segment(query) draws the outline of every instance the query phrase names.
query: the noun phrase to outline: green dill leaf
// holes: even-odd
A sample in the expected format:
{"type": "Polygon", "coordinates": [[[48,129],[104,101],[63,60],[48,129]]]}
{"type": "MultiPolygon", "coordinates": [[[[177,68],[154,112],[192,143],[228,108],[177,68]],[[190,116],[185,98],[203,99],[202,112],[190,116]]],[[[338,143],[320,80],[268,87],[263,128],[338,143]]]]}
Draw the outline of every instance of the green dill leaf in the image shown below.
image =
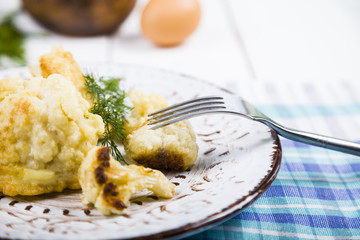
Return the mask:
{"type": "Polygon", "coordinates": [[[91,113],[100,115],[104,121],[105,129],[101,143],[104,146],[110,147],[111,152],[114,158],[120,162],[127,164],[117,146],[116,142],[121,142],[123,143],[126,138],[124,131],[125,115],[131,108],[124,103],[126,95],[125,91],[120,88],[119,83],[121,79],[117,78],[107,78],[103,77],[95,78],[93,74],[84,74],[85,84],[93,102],[94,100],[93,106],[90,110],[91,113]]]}
{"type": "Polygon", "coordinates": [[[109,79],[105,81],[104,80],[105,90],[110,93],[112,92],[116,92],[120,91],[119,85],[119,81],[122,79],[116,78],[111,78],[109,79]]]}
{"type": "Polygon", "coordinates": [[[17,14],[17,12],[6,15],[1,21],[0,24],[0,68],[5,64],[3,64],[7,59],[14,63],[21,66],[26,65],[25,52],[24,44],[26,35],[19,30],[14,23],[14,19],[17,14]]]}

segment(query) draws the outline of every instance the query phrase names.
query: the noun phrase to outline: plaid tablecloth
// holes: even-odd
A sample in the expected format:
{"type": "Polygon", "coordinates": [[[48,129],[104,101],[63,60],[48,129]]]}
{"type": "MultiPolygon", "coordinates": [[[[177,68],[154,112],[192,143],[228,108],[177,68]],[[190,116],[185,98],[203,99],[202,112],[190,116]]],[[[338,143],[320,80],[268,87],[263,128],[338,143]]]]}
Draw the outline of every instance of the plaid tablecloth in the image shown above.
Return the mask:
{"type": "MultiPolygon", "coordinates": [[[[189,239],[286,239],[290,238],[309,239],[360,239],[360,157],[358,157],[295,142],[281,138],[283,157],[281,167],[276,179],[267,191],[256,201],[250,206],[229,220],[204,232],[189,237],[189,239]]],[[[285,84],[263,83],[254,83],[238,89],[239,94],[250,101],[266,114],[286,126],[294,128],[350,140],[360,143],[360,84],[341,81],[330,83],[326,82],[290,83],[285,84]]]]}

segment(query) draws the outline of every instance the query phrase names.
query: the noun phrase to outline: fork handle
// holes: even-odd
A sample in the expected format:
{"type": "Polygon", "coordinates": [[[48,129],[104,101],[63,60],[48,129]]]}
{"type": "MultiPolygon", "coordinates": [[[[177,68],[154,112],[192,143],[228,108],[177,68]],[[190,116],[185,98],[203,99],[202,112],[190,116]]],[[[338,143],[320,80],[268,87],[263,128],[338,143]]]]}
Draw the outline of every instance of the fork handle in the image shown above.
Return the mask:
{"type": "Polygon", "coordinates": [[[286,138],[291,140],[308,144],[320,147],[342,152],[358,156],[360,156],[360,144],[344,140],[322,135],[307,132],[288,128],[281,125],[277,123],[272,120],[261,117],[254,117],[253,119],[262,123],[273,129],[280,135],[286,138]]]}

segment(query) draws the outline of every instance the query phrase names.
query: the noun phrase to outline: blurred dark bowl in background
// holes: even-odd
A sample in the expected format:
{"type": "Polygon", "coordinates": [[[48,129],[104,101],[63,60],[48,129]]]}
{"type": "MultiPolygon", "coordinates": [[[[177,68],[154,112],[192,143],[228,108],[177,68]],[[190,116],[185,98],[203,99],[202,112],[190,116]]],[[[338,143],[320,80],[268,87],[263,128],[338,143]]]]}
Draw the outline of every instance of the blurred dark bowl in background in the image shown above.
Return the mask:
{"type": "Polygon", "coordinates": [[[67,35],[82,36],[92,36],[96,35],[109,34],[115,31],[128,16],[135,6],[136,0],[22,0],[24,9],[29,12],[31,16],[35,19],[42,25],[50,30],[67,35]]]}

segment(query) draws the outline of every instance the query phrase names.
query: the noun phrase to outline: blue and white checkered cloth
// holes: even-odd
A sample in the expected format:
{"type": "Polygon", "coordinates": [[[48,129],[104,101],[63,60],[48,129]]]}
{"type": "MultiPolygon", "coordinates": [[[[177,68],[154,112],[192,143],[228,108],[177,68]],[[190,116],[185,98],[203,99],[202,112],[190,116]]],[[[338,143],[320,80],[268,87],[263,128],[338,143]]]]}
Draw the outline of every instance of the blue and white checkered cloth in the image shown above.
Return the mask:
{"type": "MultiPolygon", "coordinates": [[[[250,206],[231,219],[209,230],[193,235],[188,239],[287,239],[291,238],[304,239],[360,239],[360,157],[358,157],[295,142],[281,138],[283,153],[282,165],[276,179],[266,192],[250,206]]],[[[255,104],[262,112],[286,126],[294,128],[350,140],[360,143],[360,83],[336,82],[334,83],[291,83],[275,85],[271,83],[255,83],[242,89],[239,94],[255,104]]]]}

